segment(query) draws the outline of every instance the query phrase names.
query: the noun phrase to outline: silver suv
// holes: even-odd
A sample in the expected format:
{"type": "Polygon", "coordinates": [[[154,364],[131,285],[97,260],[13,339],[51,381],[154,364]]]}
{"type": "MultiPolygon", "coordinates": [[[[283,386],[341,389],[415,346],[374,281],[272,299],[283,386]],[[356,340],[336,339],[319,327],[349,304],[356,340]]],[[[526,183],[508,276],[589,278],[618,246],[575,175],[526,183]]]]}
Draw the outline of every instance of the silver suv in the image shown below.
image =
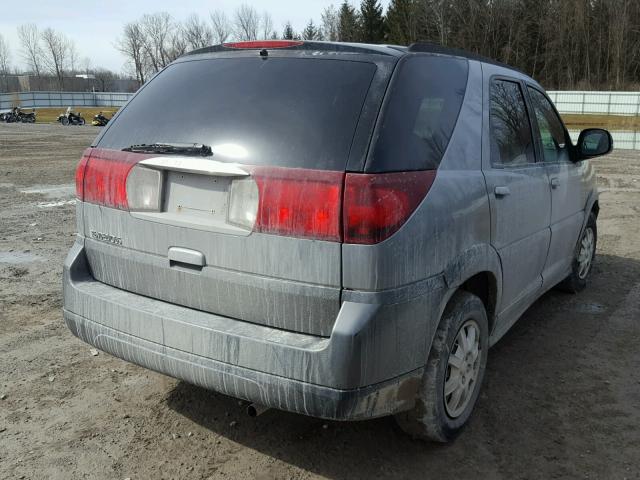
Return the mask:
{"type": "Polygon", "coordinates": [[[274,408],[335,420],[358,420],[394,414],[403,429],[415,436],[444,442],[453,438],[469,419],[480,390],[489,349],[537,298],[557,284],[574,293],[584,288],[595,255],[598,199],[590,158],[608,153],[613,148],[610,133],[597,129],[583,130],[576,147],[540,84],[510,67],[463,52],[422,44],[405,47],[287,41],[230,43],[202,49],[180,58],[147,83],[114,118],[85,153],[76,172],[78,235],[64,266],[64,318],[73,335],[122,359],[252,403],[250,412],[274,408]]]}

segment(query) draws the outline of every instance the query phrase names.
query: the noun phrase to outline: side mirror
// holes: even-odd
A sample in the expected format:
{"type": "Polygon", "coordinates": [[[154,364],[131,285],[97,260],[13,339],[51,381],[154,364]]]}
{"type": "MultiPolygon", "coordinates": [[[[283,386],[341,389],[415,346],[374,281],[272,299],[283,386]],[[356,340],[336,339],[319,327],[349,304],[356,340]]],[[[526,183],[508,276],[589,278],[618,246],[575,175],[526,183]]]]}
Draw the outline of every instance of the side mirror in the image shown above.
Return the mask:
{"type": "Polygon", "coordinates": [[[580,132],[577,146],[578,156],[578,160],[587,159],[608,154],[613,150],[613,140],[611,135],[607,130],[593,128],[595,129],[586,129],[580,132]]]}

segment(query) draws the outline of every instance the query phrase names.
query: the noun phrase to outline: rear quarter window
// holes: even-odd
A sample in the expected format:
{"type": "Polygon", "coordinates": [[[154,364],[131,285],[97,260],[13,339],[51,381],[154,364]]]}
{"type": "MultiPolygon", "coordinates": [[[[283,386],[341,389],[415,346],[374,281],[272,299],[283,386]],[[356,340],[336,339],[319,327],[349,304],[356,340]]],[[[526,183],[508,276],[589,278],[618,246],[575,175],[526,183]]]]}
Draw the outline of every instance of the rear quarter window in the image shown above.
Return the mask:
{"type": "Polygon", "coordinates": [[[468,60],[442,56],[424,55],[407,57],[398,66],[391,84],[377,130],[377,137],[374,141],[372,153],[367,164],[367,171],[378,172],[437,169],[448,144],[457,120],[466,90],[468,75],[468,60]]]}
{"type": "Polygon", "coordinates": [[[257,57],[223,58],[185,61],[169,66],[139,92],[100,139],[99,148],[121,149],[134,144],[170,142],[183,143],[199,143],[211,146],[216,160],[249,164],[344,171],[362,107],[377,67],[374,63],[362,61],[274,57],[262,58],[257,57]]]}

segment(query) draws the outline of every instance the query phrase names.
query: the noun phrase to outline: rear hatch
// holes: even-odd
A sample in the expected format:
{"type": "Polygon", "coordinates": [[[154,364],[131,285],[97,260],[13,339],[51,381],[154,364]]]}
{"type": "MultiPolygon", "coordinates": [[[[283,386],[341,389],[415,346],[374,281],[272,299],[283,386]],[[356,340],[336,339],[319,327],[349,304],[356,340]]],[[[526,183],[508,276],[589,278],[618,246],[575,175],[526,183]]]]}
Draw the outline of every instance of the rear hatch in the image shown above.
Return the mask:
{"type": "Polygon", "coordinates": [[[293,331],[329,336],[340,306],[341,281],[342,201],[345,173],[351,155],[364,158],[363,152],[353,152],[354,137],[368,140],[383,91],[373,92],[371,86],[381,74],[375,63],[358,56],[287,54],[260,56],[257,52],[239,54],[197,55],[172,64],[147,84],[118,115],[83,158],[77,177],[79,196],[84,200],[82,213],[87,256],[94,278],[107,284],[153,298],[225,316],[293,331]],[[360,119],[368,109],[368,125],[360,119]]]}

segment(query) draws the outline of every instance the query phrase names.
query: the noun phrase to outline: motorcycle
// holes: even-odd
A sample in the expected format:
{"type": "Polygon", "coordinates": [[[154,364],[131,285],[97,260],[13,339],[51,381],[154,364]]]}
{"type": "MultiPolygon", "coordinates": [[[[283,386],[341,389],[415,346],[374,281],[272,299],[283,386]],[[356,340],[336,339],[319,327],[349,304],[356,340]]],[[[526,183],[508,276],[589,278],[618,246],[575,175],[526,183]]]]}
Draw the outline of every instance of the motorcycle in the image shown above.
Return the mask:
{"type": "Polygon", "coordinates": [[[60,114],[57,119],[57,123],[58,122],[65,126],[70,125],[85,125],[85,120],[80,113],[69,112],[69,113],[60,114]]]}
{"type": "Polygon", "coordinates": [[[93,117],[92,125],[97,126],[106,126],[110,119],[103,115],[101,111],[98,114],[93,117]]]}
{"type": "Polygon", "coordinates": [[[35,111],[33,111],[29,113],[26,113],[21,111],[19,112],[18,113],[19,120],[23,123],[35,123],[36,121],[36,115],[35,111]]]}
{"type": "Polygon", "coordinates": [[[19,123],[17,122],[26,123],[35,123],[36,119],[36,115],[35,111],[28,113],[23,112],[18,108],[3,113],[0,117],[0,121],[7,123],[19,123]]]}

